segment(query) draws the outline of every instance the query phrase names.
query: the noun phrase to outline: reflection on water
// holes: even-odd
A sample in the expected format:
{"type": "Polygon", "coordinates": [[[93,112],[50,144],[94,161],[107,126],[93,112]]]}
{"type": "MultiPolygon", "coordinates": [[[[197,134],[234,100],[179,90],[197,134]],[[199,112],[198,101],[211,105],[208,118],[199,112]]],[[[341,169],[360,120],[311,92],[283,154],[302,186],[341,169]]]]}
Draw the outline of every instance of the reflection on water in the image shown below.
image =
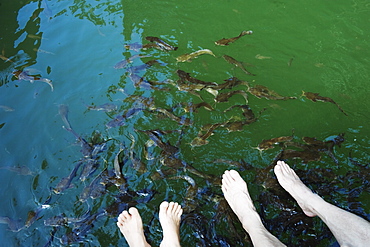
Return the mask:
{"type": "Polygon", "coordinates": [[[366,95],[369,61],[368,33],[364,24],[370,7],[361,1],[343,2],[328,6],[318,1],[308,4],[302,1],[296,3],[266,2],[255,4],[242,1],[231,2],[119,1],[41,1],[3,3],[0,15],[2,21],[0,76],[0,155],[2,159],[0,177],[3,182],[0,221],[0,237],[7,246],[52,246],[67,245],[114,246],[126,243],[116,228],[115,219],[122,210],[135,206],[140,209],[148,241],[157,246],[162,238],[158,218],[158,206],[163,199],[180,202],[184,209],[181,227],[182,246],[251,246],[251,242],[223,197],[220,188],[220,176],[225,169],[238,169],[248,183],[252,197],[267,229],[289,246],[328,246],[335,241],[329,230],[319,219],[306,217],[288,194],[277,183],[272,170],[277,159],[284,159],[294,168],[305,183],[328,201],[368,219],[368,130],[368,99],[366,95]]]}

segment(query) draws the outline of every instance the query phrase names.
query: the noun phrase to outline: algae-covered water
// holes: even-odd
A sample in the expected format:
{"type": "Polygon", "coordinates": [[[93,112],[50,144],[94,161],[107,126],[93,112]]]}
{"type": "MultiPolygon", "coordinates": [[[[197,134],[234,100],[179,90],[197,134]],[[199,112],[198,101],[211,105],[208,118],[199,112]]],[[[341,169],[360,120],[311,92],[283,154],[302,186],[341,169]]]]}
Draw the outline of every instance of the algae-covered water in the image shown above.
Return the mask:
{"type": "Polygon", "coordinates": [[[369,220],[369,102],[368,91],[370,61],[369,28],[370,4],[366,1],[243,1],[239,0],[193,1],[88,0],[56,1],[0,1],[0,158],[1,199],[0,204],[0,237],[2,246],[128,246],[116,227],[116,218],[121,211],[135,205],[142,215],[145,233],[152,246],[159,246],[162,234],[158,219],[158,204],[164,200],[180,202],[184,209],[180,233],[183,246],[251,246],[250,240],[223,199],[219,179],[226,169],[237,169],[248,183],[251,195],[267,229],[289,246],[335,246],[335,240],[325,225],[317,218],[308,218],[277,183],[271,167],[278,158],[286,160],[309,187],[330,202],[369,220]],[[215,55],[204,54],[187,62],[177,62],[176,57],[207,48],[215,55]],[[245,83],[232,88],[205,90],[237,78],[245,83]],[[252,32],[224,46],[214,44],[220,39],[237,37],[243,30],[252,32]],[[178,49],[163,50],[150,40],[151,35],[178,49]],[[266,148],[256,149],[263,141],[279,137],[289,137],[266,148]],[[224,60],[225,54],[240,62],[251,75],[224,60]],[[322,101],[312,102],[303,92],[319,93],[322,101]],[[217,94],[238,91],[224,101],[217,100],[217,94]],[[179,70],[200,81],[180,80],[179,70]],[[258,85],[264,86],[268,96],[258,98],[258,85]],[[122,173],[122,179],[117,181],[114,166],[115,160],[122,173]],[[69,183],[61,188],[60,183],[69,176],[69,183]],[[236,129],[231,128],[238,122],[243,124],[236,129]],[[315,144],[309,144],[303,140],[314,140],[315,144]],[[195,91],[188,90],[195,85],[199,86],[195,91]],[[212,135],[201,136],[209,130],[212,135]],[[203,143],[194,142],[198,136],[203,143]]]}

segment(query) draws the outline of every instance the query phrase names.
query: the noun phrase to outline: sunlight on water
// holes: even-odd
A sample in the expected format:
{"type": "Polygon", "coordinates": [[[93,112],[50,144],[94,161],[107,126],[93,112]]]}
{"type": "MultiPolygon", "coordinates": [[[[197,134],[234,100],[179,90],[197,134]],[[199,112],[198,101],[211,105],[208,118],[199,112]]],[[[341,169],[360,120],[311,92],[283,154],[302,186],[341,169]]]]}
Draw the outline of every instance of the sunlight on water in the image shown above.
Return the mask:
{"type": "Polygon", "coordinates": [[[285,159],[311,188],[328,201],[367,219],[370,207],[368,200],[369,99],[367,95],[369,72],[368,20],[370,5],[365,1],[337,1],[335,5],[319,1],[259,1],[140,1],[92,0],[64,1],[32,1],[2,3],[0,14],[2,22],[0,40],[0,145],[2,192],[0,223],[0,238],[5,246],[108,246],[127,245],[116,226],[116,216],[131,205],[138,208],[143,219],[145,233],[152,246],[159,245],[162,235],[158,217],[158,205],[164,200],[178,201],[184,208],[181,227],[182,246],[251,246],[251,242],[223,198],[219,178],[225,169],[237,169],[248,183],[251,196],[268,230],[289,246],[329,246],[336,242],[329,230],[319,219],[306,217],[292,198],[288,197],[277,184],[272,168],[278,158],[285,159]],[[323,145],[319,151],[309,152],[315,147],[306,140],[315,140],[323,145]],[[263,143],[279,136],[280,140],[263,147],[263,143]]]}

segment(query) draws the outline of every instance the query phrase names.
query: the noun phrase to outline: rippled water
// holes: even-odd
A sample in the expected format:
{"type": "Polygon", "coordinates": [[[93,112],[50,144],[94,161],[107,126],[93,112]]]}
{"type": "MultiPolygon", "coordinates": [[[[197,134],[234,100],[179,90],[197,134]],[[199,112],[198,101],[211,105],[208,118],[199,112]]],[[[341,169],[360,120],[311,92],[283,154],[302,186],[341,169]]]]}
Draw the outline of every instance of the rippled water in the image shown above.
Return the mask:
{"type": "MultiPolygon", "coordinates": [[[[315,1],[112,1],[75,0],[69,1],[3,1],[0,10],[1,29],[0,40],[1,57],[0,66],[0,178],[2,182],[0,209],[0,238],[3,246],[57,246],[78,230],[82,231],[80,239],[72,239],[70,245],[97,246],[114,246],[127,244],[116,228],[116,217],[120,211],[134,204],[140,210],[148,240],[154,246],[159,244],[162,236],[158,220],[158,204],[164,200],[179,201],[185,208],[181,229],[182,246],[251,246],[250,241],[235,218],[228,219],[230,211],[223,203],[220,187],[215,180],[204,176],[220,177],[225,169],[238,169],[248,183],[251,194],[267,228],[286,244],[293,246],[328,246],[336,241],[319,219],[308,219],[276,183],[270,164],[281,151],[281,145],[260,153],[256,148],[262,140],[294,134],[293,141],[301,143],[304,136],[327,142],[343,132],[345,141],[333,150],[334,158],[323,152],[319,161],[302,162],[299,158],[286,160],[310,187],[330,202],[368,219],[370,210],[368,183],[369,110],[368,83],[370,62],[369,42],[369,2],[360,0],[328,2],[315,1]],[[213,94],[203,91],[198,92],[205,101],[213,106],[213,112],[200,107],[199,112],[186,113],[181,106],[185,103],[200,103],[200,98],[174,86],[178,80],[177,70],[183,70],[199,80],[221,83],[234,76],[253,85],[263,85],[280,94],[298,98],[287,101],[259,99],[249,93],[248,104],[258,119],[240,131],[230,132],[222,126],[216,129],[206,145],[191,147],[191,143],[204,125],[243,119],[239,109],[223,112],[231,106],[245,104],[245,99],[240,95],[232,96],[228,102],[215,103],[213,94]],[[81,202],[81,192],[105,170],[112,170],[115,156],[121,149],[126,187],[120,189],[108,183],[103,194],[81,202]],[[96,147],[105,143],[105,148],[93,157],[99,166],[96,172],[81,182],[79,170],[70,187],[60,194],[53,192],[59,182],[70,174],[74,167],[82,161],[84,165],[89,162],[81,151],[81,138],[96,147]],[[149,135],[138,130],[173,131],[160,136],[180,150],[176,157],[187,164],[184,169],[178,169],[160,179],[156,177],[157,172],[172,171],[160,161],[165,156],[160,147],[148,146],[149,135]],[[163,82],[168,91],[136,87],[130,79],[130,69],[154,59],[159,63],[133,73],[147,80],[163,82]],[[125,45],[136,43],[147,44],[146,36],[159,37],[179,49],[167,52],[153,48],[137,51],[126,49],[125,45]],[[175,57],[201,49],[210,49],[216,56],[202,55],[190,62],[178,63],[175,57]],[[318,93],[335,101],[348,115],[343,114],[336,105],[328,102],[313,102],[302,96],[302,91],[318,93]],[[74,221],[55,227],[44,225],[55,216],[67,216],[71,221],[91,218],[91,222],[83,221],[85,228],[74,221]],[[19,80],[13,74],[16,70],[52,80],[53,90],[46,82],[19,80]],[[193,124],[185,126],[159,113],[157,108],[173,110],[174,115],[189,118],[193,124]],[[227,46],[218,46],[213,43],[218,39],[236,37],[242,30],[252,30],[254,34],[244,36],[227,46]],[[145,108],[128,117],[122,126],[107,128],[111,120],[136,108],[145,108]],[[243,63],[255,76],[248,75],[223,59],[222,55],[228,55],[243,63]],[[68,119],[79,140],[68,129],[59,112],[60,106],[69,106],[68,119]],[[186,194],[191,185],[179,176],[188,176],[195,180],[197,188],[192,196],[186,194]],[[124,68],[114,69],[115,64],[138,54],[142,54],[124,68]],[[146,165],[146,172],[134,170],[132,154],[146,165]],[[106,113],[93,108],[107,103],[116,105],[117,109],[106,113]],[[232,162],[245,162],[245,167],[234,167],[232,162]],[[190,166],[204,174],[193,175],[190,166]]],[[[236,90],[245,90],[246,86],[237,86],[236,90]]]]}

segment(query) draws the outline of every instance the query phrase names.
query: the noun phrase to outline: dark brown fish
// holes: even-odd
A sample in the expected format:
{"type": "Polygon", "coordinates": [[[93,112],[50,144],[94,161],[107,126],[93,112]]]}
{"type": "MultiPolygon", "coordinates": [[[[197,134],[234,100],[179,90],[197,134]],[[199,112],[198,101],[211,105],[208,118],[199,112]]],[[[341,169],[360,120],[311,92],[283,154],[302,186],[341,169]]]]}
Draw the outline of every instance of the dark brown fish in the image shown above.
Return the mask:
{"type": "Polygon", "coordinates": [[[176,71],[180,79],[180,81],[185,82],[187,81],[192,83],[194,84],[203,85],[205,87],[209,86],[210,87],[219,85],[215,82],[208,82],[197,79],[191,76],[190,77],[190,73],[188,73],[182,70],[178,70],[176,71]]]}
{"type": "Polygon", "coordinates": [[[149,36],[148,35],[145,39],[149,41],[154,43],[159,46],[160,49],[168,51],[175,50],[179,49],[177,48],[179,47],[175,47],[171,45],[170,45],[161,39],[157,37],[149,36]]]}
{"type": "Polygon", "coordinates": [[[190,103],[186,103],[186,107],[185,105],[184,110],[186,112],[198,112],[198,108],[203,107],[205,108],[203,109],[206,109],[210,111],[213,111],[214,109],[211,105],[206,102],[202,101],[204,102],[201,102],[196,104],[190,103]]]}
{"type": "Polygon", "coordinates": [[[190,142],[191,147],[200,146],[204,145],[209,143],[209,141],[207,140],[210,136],[214,134],[214,130],[219,127],[223,125],[219,123],[215,123],[217,124],[212,124],[209,126],[203,126],[203,129],[206,129],[206,131],[204,134],[202,130],[198,133],[198,136],[193,139],[191,143],[190,142]]]}
{"type": "Polygon", "coordinates": [[[267,99],[278,100],[296,99],[296,97],[290,97],[282,96],[274,91],[269,89],[265,86],[261,85],[255,85],[254,87],[250,87],[248,91],[250,93],[258,98],[262,98],[262,97],[267,99]]]}
{"type": "Polygon", "coordinates": [[[319,95],[319,93],[306,92],[302,91],[303,92],[302,96],[304,96],[308,99],[314,102],[320,101],[323,102],[329,102],[335,104],[339,109],[342,112],[347,116],[348,116],[348,114],[332,99],[328,97],[324,97],[319,95]]]}
{"type": "Polygon", "coordinates": [[[217,41],[215,41],[216,46],[217,45],[224,46],[229,45],[229,43],[235,42],[237,40],[241,37],[245,35],[249,35],[253,33],[253,31],[249,30],[250,31],[245,31],[245,30],[241,32],[237,37],[229,38],[224,38],[217,41]]]}
{"type": "Polygon", "coordinates": [[[164,142],[160,136],[161,134],[159,131],[155,130],[136,130],[146,134],[153,140],[155,144],[159,147],[168,155],[174,155],[178,153],[179,152],[179,148],[172,145],[168,142],[164,142]]]}
{"type": "Polygon", "coordinates": [[[230,89],[239,85],[247,85],[245,86],[249,87],[249,82],[240,80],[236,77],[232,77],[223,81],[225,81],[225,83],[219,84],[216,86],[211,87],[216,90],[229,89],[230,89]]]}
{"type": "Polygon", "coordinates": [[[280,143],[291,141],[293,139],[294,131],[293,129],[293,134],[290,136],[284,136],[273,138],[267,140],[263,140],[258,146],[257,148],[260,152],[261,151],[274,148],[274,145],[280,143]]]}
{"type": "Polygon", "coordinates": [[[166,109],[162,108],[154,108],[149,111],[153,112],[155,111],[160,113],[166,116],[172,120],[178,123],[178,124],[188,126],[192,124],[192,123],[191,119],[184,117],[179,117],[173,114],[173,113],[166,109]]]}
{"type": "Polygon", "coordinates": [[[248,102],[248,96],[246,92],[242,90],[235,90],[233,91],[227,92],[219,94],[214,100],[217,102],[226,102],[230,99],[229,98],[236,94],[239,94],[243,96],[246,101],[247,104],[248,102]]]}
{"type": "Polygon", "coordinates": [[[226,55],[221,56],[229,63],[235,65],[237,67],[238,67],[248,75],[255,76],[256,76],[256,75],[248,71],[247,70],[242,63],[238,61],[230,56],[226,55]]]}
{"type": "Polygon", "coordinates": [[[317,161],[321,159],[321,156],[319,152],[317,152],[309,150],[298,150],[287,149],[283,150],[280,158],[285,160],[286,159],[300,159],[304,162],[306,163],[312,161],[317,161]]]}

